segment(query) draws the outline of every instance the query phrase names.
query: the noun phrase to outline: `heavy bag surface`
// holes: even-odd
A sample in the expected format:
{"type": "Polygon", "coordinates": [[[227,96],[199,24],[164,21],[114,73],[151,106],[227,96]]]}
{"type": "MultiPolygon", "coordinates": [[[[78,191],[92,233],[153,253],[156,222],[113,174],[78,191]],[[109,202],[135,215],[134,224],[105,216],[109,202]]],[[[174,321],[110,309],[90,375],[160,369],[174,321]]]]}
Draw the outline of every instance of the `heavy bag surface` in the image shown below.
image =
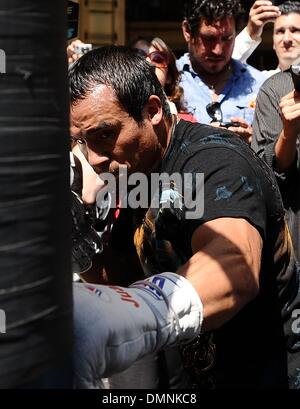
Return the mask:
{"type": "Polygon", "coordinates": [[[4,50],[6,58],[6,72],[0,75],[0,310],[6,319],[5,333],[0,324],[0,387],[18,387],[34,380],[59,366],[64,367],[71,354],[72,334],[72,283],[70,263],[70,223],[68,99],[66,45],[66,2],[62,0],[41,1],[37,0],[0,0],[0,49],[4,50]]]}

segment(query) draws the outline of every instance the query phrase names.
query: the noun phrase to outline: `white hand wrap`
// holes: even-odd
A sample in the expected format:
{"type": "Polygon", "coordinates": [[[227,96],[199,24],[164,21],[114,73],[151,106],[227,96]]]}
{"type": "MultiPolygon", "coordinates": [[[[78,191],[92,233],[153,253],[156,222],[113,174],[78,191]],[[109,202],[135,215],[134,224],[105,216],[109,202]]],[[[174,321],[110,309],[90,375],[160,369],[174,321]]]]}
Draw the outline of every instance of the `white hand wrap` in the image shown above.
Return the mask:
{"type": "Polygon", "coordinates": [[[191,340],[199,334],[203,318],[203,309],[201,301],[193,286],[184,278],[174,273],[163,273],[135,283],[129,288],[113,286],[74,284],[75,359],[76,387],[83,388],[95,388],[100,387],[100,378],[119,372],[127,368],[137,360],[146,355],[174,344],[191,340]]]}

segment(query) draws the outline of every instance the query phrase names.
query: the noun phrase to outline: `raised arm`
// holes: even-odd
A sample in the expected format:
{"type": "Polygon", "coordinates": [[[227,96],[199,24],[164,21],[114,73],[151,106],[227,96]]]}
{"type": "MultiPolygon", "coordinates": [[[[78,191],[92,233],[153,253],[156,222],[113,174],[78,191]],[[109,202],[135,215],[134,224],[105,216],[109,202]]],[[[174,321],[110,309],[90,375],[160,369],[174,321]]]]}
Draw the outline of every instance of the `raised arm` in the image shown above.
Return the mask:
{"type": "Polygon", "coordinates": [[[233,54],[233,58],[245,62],[255,50],[262,40],[262,35],[264,27],[268,22],[273,22],[280,14],[279,8],[273,5],[271,1],[263,0],[257,0],[250,9],[248,21],[247,25],[236,38],[234,50],[233,54]]]}
{"type": "Polygon", "coordinates": [[[290,170],[295,162],[297,150],[297,137],[300,131],[300,95],[295,91],[289,72],[283,72],[275,75],[266,81],[263,85],[258,94],[253,125],[253,130],[252,147],[273,169],[278,174],[284,174],[290,170]]]}
{"type": "Polygon", "coordinates": [[[276,170],[280,173],[286,172],[294,163],[297,153],[297,141],[300,131],[300,93],[294,90],[281,99],[280,104],[281,113],[283,125],[283,129],[279,136],[275,146],[276,164],[276,170]]]}

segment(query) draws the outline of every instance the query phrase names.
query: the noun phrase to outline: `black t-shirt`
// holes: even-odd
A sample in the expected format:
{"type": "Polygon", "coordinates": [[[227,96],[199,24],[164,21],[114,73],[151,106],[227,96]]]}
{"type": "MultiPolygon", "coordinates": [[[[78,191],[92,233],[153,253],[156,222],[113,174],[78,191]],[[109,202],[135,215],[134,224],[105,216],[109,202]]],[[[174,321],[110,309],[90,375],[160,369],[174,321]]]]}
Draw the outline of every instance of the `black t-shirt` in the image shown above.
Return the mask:
{"type": "MultiPolygon", "coordinates": [[[[158,195],[159,206],[149,208],[147,212],[141,212],[141,219],[135,218],[133,233],[135,247],[146,275],[151,275],[165,271],[175,271],[192,256],[191,237],[196,228],[207,221],[222,217],[244,218],[259,231],[263,240],[263,246],[260,279],[260,290],[258,296],[247,305],[232,319],[214,332],[213,337],[216,349],[215,363],[213,372],[214,382],[217,388],[253,388],[286,387],[289,379],[290,387],[300,387],[298,378],[300,365],[300,334],[293,333],[293,311],[300,307],[299,290],[299,274],[292,250],[290,238],[284,219],[284,213],[279,191],[271,170],[236,134],[205,125],[189,123],[181,120],[177,125],[171,142],[158,172],[175,175],[171,183],[161,183],[158,195]],[[197,174],[204,174],[204,205],[197,218],[187,218],[187,210],[185,204],[193,199],[201,201],[201,189],[195,181],[197,174]],[[186,184],[186,189],[176,184],[176,174],[191,175],[186,184]],[[168,208],[162,208],[166,202],[170,202],[168,208]],[[185,196],[190,196],[189,200],[185,201],[185,196]]],[[[127,224],[130,213],[127,209],[127,224]]]]}

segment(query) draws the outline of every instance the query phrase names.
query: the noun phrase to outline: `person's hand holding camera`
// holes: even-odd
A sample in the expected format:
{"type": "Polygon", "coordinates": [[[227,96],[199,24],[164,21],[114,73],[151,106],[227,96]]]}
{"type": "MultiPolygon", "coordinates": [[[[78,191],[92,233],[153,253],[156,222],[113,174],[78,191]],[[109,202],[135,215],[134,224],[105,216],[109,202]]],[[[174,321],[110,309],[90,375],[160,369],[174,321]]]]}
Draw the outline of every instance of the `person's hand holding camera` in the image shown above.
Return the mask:
{"type": "Polygon", "coordinates": [[[91,44],[87,44],[78,39],[73,41],[68,45],[67,50],[68,63],[71,64],[77,60],[85,53],[92,49],[91,44]]]}

